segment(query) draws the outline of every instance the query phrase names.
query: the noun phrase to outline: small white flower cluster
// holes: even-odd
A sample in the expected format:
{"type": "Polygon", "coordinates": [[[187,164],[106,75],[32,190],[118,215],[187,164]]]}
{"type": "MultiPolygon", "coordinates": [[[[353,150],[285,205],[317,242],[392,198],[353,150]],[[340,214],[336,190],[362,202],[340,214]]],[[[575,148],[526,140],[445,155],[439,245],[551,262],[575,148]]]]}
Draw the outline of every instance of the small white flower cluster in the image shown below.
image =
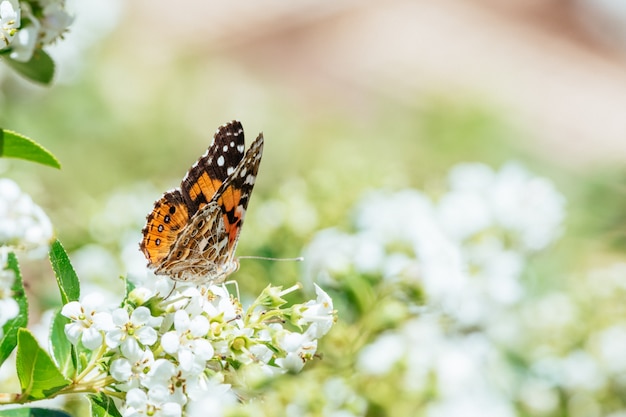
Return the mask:
{"type": "Polygon", "coordinates": [[[289,371],[298,372],[316,353],[318,339],[328,332],[336,319],[332,301],[322,289],[316,286],[317,299],[284,308],[284,295],[295,290],[298,285],[284,291],[277,287],[268,286],[246,310],[221,286],[197,287],[180,285],[164,300],[160,294],[169,294],[171,282],[160,277],[153,288],[137,287],[129,293],[125,307],[110,312],[100,306],[95,295],[88,296],[81,302],[70,302],[63,307],[62,314],[72,321],[66,325],[65,331],[69,340],[93,352],[92,362],[99,364],[113,380],[109,388],[126,394],[122,412],[125,417],[149,415],[158,416],[180,416],[188,403],[212,398],[216,401],[228,401],[270,378],[289,371]]]}
{"type": "Polygon", "coordinates": [[[354,216],[355,232],[345,233],[334,229],[323,231],[315,238],[305,254],[309,278],[335,286],[348,288],[352,275],[369,277],[373,292],[392,295],[380,300],[374,308],[387,318],[399,317],[397,327],[377,335],[357,353],[356,380],[393,380],[401,397],[406,394],[420,404],[421,415],[434,416],[480,415],[485,416],[517,416],[516,406],[510,396],[525,379],[515,372],[506,353],[523,344],[520,338],[526,331],[515,313],[516,309],[525,309],[528,299],[522,277],[529,255],[546,247],[560,234],[565,211],[565,200],[548,180],[534,176],[516,164],[507,165],[497,172],[482,164],[463,164],[451,169],[447,190],[435,199],[415,190],[370,193],[357,205],[354,216]]]}
{"type": "Polygon", "coordinates": [[[0,5],[0,50],[10,48],[10,57],[15,60],[25,62],[30,60],[36,48],[50,44],[63,35],[74,19],[65,10],[65,0],[34,0],[18,2],[17,0],[1,0],[0,5]]]}
{"type": "Polygon", "coordinates": [[[15,279],[15,275],[13,270],[7,268],[7,257],[8,253],[5,251],[0,251],[0,265],[2,269],[0,271],[0,338],[3,338],[3,328],[6,323],[16,317],[19,313],[19,307],[16,301],[13,297],[14,295],[12,289],[15,279]]]}
{"type": "Polygon", "coordinates": [[[436,315],[431,315],[409,320],[400,329],[384,333],[372,343],[366,346],[358,355],[357,366],[358,371],[367,376],[384,376],[400,363],[405,371],[397,385],[400,389],[410,393],[423,392],[437,392],[425,405],[424,415],[436,417],[455,416],[482,416],[505,417],[517,415],[512,404],[507,399],[508,388],[505,383],[497,384],[492,383],[500,377],[505,381],[511,376],[506,374],[506,364],[497,347],[481,332],[469,335],[455,334],[447,334],[436,315]]]}
{"type": "Polygon", "coordinates": [[[19,249],[27,250],[30,255],[44,255],[47,251],[49,243],[53,235],[53,229],[50,220],[41,208],[33,202],[30,196],[22,192],[18,185],[10,179],[0,179],[0,246],[9,246],[19,249]]]}
{"type": "Polygon", "coordinates": [[[317,235],[305,253],[308,279],[333,285],[345,274],[353,270],[358,273],[379,275],[389,282],[402,282],[420,286],[425,291],[429,303],[440,305],[444,311],[470,326],[489,321],[501,307],[509,306],[518,301],[523,294],[520,278],[527,255],[545,247],[559,235],[564,214],[565,200],[547,179],[533,176],[517,164],[506,165],[498,173],[484,164],[462,164],[452,169],[449,178],[449,190],[436,200],[414,190],[391,192],[379,191],[370,193],[357,205],[355,216],[356,232],[346,233],[333,229],[323,231],[317,235]]]}

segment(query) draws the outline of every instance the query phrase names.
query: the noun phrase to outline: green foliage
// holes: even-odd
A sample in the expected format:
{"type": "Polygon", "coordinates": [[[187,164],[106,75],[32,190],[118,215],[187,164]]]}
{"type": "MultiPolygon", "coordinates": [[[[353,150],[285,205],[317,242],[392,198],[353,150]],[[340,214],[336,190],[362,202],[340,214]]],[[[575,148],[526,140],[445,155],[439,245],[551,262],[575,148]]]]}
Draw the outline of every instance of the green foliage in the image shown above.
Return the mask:
{"type": "Polygon", "coordinates": [[[18,158],[27,160],[56,168],[60,168],[60,164],[56,158],[50,152],[40,145],[32,140],[18,133],[12,131],[0,129],[0,156],[18,158]]]}
{"type": "Polygon", "coordinates": [[[53,80],[55,69],[55,65],[51,57],[42,49],[37,49],[34,52],[30,60],[26,62],[22,62],[11,59],[8,55],[3,56],[2,59],[6,64],[22,76],[31,81],[46,85],[49,85],[53,80]]]}
{"type": "Polygon", "coordinates": [[[80,284],[77,276],[70,262],[68,255],[60,242],[57,239],[51,246],[49,254],[50,256],[50,261],[53,268],[61,295],[62,303],[66,304],[71,301],[77,301],[80,296],[80,284]]]}
{"type": "Polygon", "coordinates": [[[64,331],[65,327],[70,321],[67,317],[63,316],[59,309],[55,315],[52,323],[50,335],[50,349],[54,360],[59,369],[64,376],[71,379],[76,375],[77,361],[77,356],[75,347],[70,342],[66,336],[64,331]]]}
{"type": "Polygon", "coordinates": [[[17,258],[14,253],[9,253],[7,269],[11,270],[15,275],[15,280],[11,289],[14,299],[18,303],[19,309],[19,314],[14,318],[8,321],[3,328],[3,336],[0,340],[0,365],[6,360],[17,344],[17,340],[18,330],[26,326],[28,322],[28,301],[24,289],[21,275],[17,258]]]}
{"type": "Polygon", "coordinates": [[[20,329],[18,332],[17,355],[16,361],[17,365],[17,373],[22,391],[21,398],[28,400],[37,400],[46,398],[69,385],[70,381],[63,376],[45,350],[40,347],[32,333],[26,329],[20,329]]]}
{"type": "Polygon", "coordinates": [[[107,396],[103,394],[97,395],[90,395],[88,396],[91,406],[92,417],[121,417],[121,415],[117,409],[111,397],[107,396]]]}
{"type": "Polygon", "coordinates": [[[23,407],[25,408],[20,408],[5,410],[0,410],[0,417],[71,417],[70,414],[60,410],[47,409],[41,408],[37,408],[23,407]]]}

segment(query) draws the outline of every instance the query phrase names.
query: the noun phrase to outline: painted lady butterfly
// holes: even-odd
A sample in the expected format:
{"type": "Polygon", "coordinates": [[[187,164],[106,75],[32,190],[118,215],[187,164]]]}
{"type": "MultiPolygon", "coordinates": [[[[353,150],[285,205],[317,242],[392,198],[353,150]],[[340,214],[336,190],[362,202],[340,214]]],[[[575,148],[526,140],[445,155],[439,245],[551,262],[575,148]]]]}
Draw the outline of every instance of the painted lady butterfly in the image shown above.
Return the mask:
{"type": "Polygon", "coordinates": [[[190,169],[182,181],[180,188],[167,192],[155,203],[153,211],[148,215],[140,248],[148,260],[148,266],[159,275],[168,275],[172,280],[210,284],[223,282],[227,276],[238,269],[239,264],[234,255],[249,200],[255,181],[262,155],[264,139],[261,133],[245,153],[244,132],[240,122],[233,121],[220,127],[215,134],[213,141],[207,151],[190,169]]]}

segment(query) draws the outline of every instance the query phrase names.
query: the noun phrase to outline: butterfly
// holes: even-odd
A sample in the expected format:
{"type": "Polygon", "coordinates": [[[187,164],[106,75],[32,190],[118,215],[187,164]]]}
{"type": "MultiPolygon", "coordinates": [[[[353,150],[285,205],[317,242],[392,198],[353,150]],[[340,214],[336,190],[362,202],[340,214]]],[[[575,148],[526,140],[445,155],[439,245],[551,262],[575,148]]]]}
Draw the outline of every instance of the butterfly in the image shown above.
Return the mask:
{"type": "Polygon", "coordinates": [[[179,188],[167,192],[156,202],[152,211],[147,217],[140,248],[148,260],[148,266],[158,275],[166,275],[173,280],[206,284],[222,283],[226,277],[238,269],[239,263],[234,255],[249,201],[255,182],[262,155],[264,142],[262,132],[244,154],[245,147],[243,127],[239,121],[232,121],[218,128],[208,149],[188,171],[179,188]]]}

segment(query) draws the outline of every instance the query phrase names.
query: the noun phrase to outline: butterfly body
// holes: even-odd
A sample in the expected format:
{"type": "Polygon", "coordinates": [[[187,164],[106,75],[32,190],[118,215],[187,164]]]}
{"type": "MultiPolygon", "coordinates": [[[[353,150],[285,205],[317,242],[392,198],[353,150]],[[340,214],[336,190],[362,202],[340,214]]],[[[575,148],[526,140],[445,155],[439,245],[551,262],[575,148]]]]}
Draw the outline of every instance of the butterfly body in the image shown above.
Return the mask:
{"type": "Polygon", "coordinates": [[[218,129],[208,150],[190,169],[178,189],[167,192],[156,202],[153,211],[148,215],[140,247],[148,261],[148,265],[157,275],[168,275],[172,280],[202,283],[219,283],[238,269],[239,264],[234,255],[249,200],[256,178],[262,154],[264,139],[261,133],[246,152],[242,125],[238,121],[232,121],[218,129]]]}

